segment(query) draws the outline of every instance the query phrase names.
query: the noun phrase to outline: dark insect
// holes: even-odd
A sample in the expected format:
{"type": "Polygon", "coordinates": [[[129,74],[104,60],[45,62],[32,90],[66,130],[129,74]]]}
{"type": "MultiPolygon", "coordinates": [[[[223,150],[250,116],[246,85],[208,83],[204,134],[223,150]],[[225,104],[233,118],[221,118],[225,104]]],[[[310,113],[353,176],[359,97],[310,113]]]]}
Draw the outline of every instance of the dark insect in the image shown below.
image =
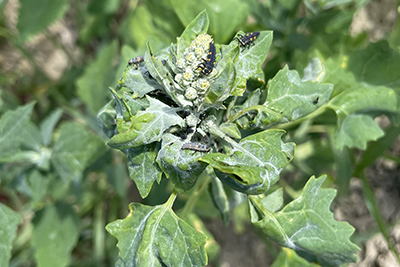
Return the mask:
{"type": "Polygon", "coordinates": [[[319,98],[318,96],[314,101],[313,99],[313,103],[314,105],[318,104],[319,98]]]}
{"type": "Polygon", "coordinates": [[[254,41],[259,37],[260,33],[261,32],[254,32],[250,33],[246,33],[245,35],[238,34],[233,40],[237,39],[239,43],[240,46],[243,47],[242,52],[247,48],[248,48],[252,45],[254,45],[254,41]]]}
{"type": "Polygon", "coordinates": [[[204,75],[209,75],[212,71],[215,65],[216,57],[216,50],[215,45],[211,42],[210,41],[209,50],[209,51],[206,59],[202,59],[205,61],[197,66],[197,69],[202,69],[201,72],[204,75]]]}
{"type": "Polygon", "coordinates": [[[136,57],[129,60],[128,63],[130,65],[134,64],[138,64],[144,61],[144,55],[142,55],[137,57],[136,57]]]}
{"type": "MultiPolygon", "coordinates": [[[[136,57],[129,60],[128,63],[129,65],[138,64],[144,61],[144,55],[143,55],[136,57]]],[[[161,62],[164,67],[166,63],[166,60],[162,60],[161,62]]]]}
{"type": "Polygon", "coordinates": [[[210,150],[210,148],[203,144],[197,143],[186,143],[182,145],[181,149],[184,150],[193,150],[199,152],[209,152],[210,150]]]}

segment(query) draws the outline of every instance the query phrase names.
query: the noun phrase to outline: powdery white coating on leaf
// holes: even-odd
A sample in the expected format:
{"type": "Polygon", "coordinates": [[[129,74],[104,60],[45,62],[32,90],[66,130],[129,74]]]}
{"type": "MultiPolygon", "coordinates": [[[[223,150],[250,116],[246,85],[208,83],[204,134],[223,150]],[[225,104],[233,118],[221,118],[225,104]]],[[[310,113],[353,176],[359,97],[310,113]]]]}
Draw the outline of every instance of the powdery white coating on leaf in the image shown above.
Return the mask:
{"type": "Polygon", "coordinates": [[[335,221],[329,208],[336,193],[334,189],[322,189],[321,186],[326,176],[316,179],[313,177],[309,180],[300,196],[287,205],[280,211],[275,213],[269,214],[262,218],[255,214],[253,206],[251,209],[251,217],[252,223],[263,231],[265,235],[282,245],[293,249],[301,253],[311,254],[317,257],[321,264],[328,266],[336,266],[357,260],[355,254],[359,249],[357,246],[350,242],[349,238],[355,229],[345,222],[341,222],[335,221]]]}
{"type": "Polygon", "coordinates": [[[226,152],[228,154],[214,153],[202,156],[199,160],[207,163],[211,165],[220,179],[229,186],[238,191],[248,194],[260,194],[265,192],[272,185],[278,181],[281,170],[293,159],[294,147],[294,143],[283,143],[281,137],[285,131],[282,130],[268,130],[243,138],[236,146],[231,143],[232,147],[226,152]]]}
{"type": "Polygon", "coordinates": [[[330,84],[321,84],[309,81],[302,82],[297,71],[290,71],[287,66],[285,68],[278,72],[274,78],[268,82],[268,86],[269,90],[267,98],[263,105],[271,110],[260,110],[255,120],[258,124],[262,123],[266,125],[278,122],[290,122],[305,116],[314,111],[323,104],[327,103],[334,86],[330,84]],[[268,116],[272,111],[277,115],[275,116],[268,116]],[[315,104],[315,99],[319,100],[315,104]]]}
{"type": "Polygon", "coordinates": [[[174,125],[184,126],[184,120],[177,114],[175,109],[170,107],[159,100],[146,96],[150,103],[150,107],[143,111],[138,111],[136,116],[133,117],[131,121],[137,128],[133,127],[126,132],[115,135],[108,143],[111,147],[122,149],[126,149],[152,143],[160,140],[165,130],[174,125]]]}
{"type": "Polygon", "coordinates": [[[174,184],[176,190],[180,193],[190,189],[194,184],[199,176],[205,168],[206,164],[197,161],[197,158],[204,153],[202,152],[197,152],[190,150],[181,150],[184,143],[181,139],[171,134],[164,134],[162,142],[162,147],[158,153],[156,161],[157,161],[160,167],[166,175],[174,184]]]}
{"type": "Polygon", "coordinates": [[[175,215],[173,211],[166,204],[152,207],[143,205],[138,203],[132,203],[130,206],[130,212],[125,219],[115,221],[107,225],[106,229],[119,240],[118,245],[120,251],[117,266],[133,266],[137,267],[148,266],[172,266],[170,267],[180,266],[184,267],[189,266],[198,267],[206,265],[207,261],[204,245],[205,245],[206,236],[196,231],[185,222],[175,215]]]}

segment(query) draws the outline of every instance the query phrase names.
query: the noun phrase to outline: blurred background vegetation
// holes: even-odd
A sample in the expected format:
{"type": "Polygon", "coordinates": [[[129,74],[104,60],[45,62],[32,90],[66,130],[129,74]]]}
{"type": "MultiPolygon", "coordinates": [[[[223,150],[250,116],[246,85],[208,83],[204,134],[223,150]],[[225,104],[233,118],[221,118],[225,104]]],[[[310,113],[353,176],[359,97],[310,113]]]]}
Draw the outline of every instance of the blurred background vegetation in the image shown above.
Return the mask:
{"type": "MultiPolygon", "coordinates": [[[[172,191],[165,178],[160,185],[154,185],[149,197],[141,199],[129,175],[124,154],[103,145],[107,139],[97,124],[96,113],[112,98],[107,87],[115,86],[129,59],[144,54],[144,43],[149,39],[154,52],[176,41],[186,26],[199,12],[206,9],[210,19],[210,33],[216,43],[229,43],[237,31],[273,30],[274,37],[270,53],[264,67],[265,81],[273,77],[285,64],[301,73],[312,57],[319,57],[325,65],[326,75],[324,82],[334,83],[335,95],[361,81],[355,71],[339,69],[346,61],[346,56],[368,47],[369,43],[377,42],[375,49],[394,59],[399,59],[400,38],[399,1],[391,0],[285,0],[281,1],[233,0],[212,0],[196,1],[174,0],[83,0],[0,0],[0,115],[35,100],[31,120],[24,128],[24,138],[17,153],[0,152],[0,201],[19,213],[22,219],[13,248],[10,266],[113,266],[118,252],[115,238],[104,231],[107,223],[126,216],[129,203],[133,201],[153,205],[163,203],[172,191]],[[59,233],[55,241],[45,238],[52,231],[59,233]],[[63,245],[52,248],[58,242],[63,245]],[[357,78],[348,79],[349,75],[357,78]]],[[[329,127],[322,129],[319,124],[329,125],[336,123],[335,114],[324,114],[320,119],[290,129],[290,139],[297,144],[296,158],[281,182],[290,190],[300,190],[310,175],[329,174],[331,185],[338,187],[341,197],[334,208],[339,219],[347,220],[357,228],[356,243],[362,245],[386,223],[395,224],[400,221],[400,213],[370,217],[367,205],[378,205],[372,193],[371,201],[363,201],[361,184],[351,181],[354,159],[361,154],[358,150],[337,151],[330,138],[329,127]],[[356,224],[363,215],[365,223],[356,224]]],[[[206,195],[198,204],[197,213],[205,218],[206,225],[216,239],[208,251],[212,266],[269,266],[278,253],[278,248],[266,240],[262,240],[249,230],[245,208],[239,205],[232,213],[231,225],[225,229],[210,199],[206,195]]],[[[388,128],[384,146],[362,168],[369,166],[378,157],[384,157],[383,166],[375,165],[381,177],[385,170],[398,170],[400,145],[392,146],[398,134],[398,129],[388,128]]],[[[400,194],[399,175],[390,174],[384,181],[393,181],[383,187],[400,194]]],[[[391,88],[399,88],[399,78],[390,70],[379,86],[393,81],[391,88]]],[[[185,200],[185,193],[175,205],[178,209],[185,200]]],[[[380,121],[383,128],[390,124],[383,116],[380,121]]],[[[383,183],[372,183],[370,192],[383,183]]],[[[387,202],[399,203],[399,198],[387,202]]]]}

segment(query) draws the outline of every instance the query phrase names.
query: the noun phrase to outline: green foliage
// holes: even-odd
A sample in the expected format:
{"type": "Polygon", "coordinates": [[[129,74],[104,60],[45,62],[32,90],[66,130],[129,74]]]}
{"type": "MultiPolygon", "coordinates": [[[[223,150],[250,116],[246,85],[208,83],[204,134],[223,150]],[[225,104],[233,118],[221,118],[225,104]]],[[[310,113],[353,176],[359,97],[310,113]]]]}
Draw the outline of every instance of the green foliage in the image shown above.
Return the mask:
{"type": "Polygon", "coordinates": [[[63,17],[69,6],[68,1],[64,0],[57,0],[53,1],[41,0],[37,1],[21,0],[21,7],[19,13],[17,28],[19,32],[19,39],[22,43],[28,40],[36,34],[43,31],[57,20],[63,17]]]}
{"type": "Polygon", "coordinates": [[[267,237],[272,239],[281,245],[295,250],[301,255],[312,254],[323,266],[337,266],[347,262],[351,262],[357,259],[355,254],[359,249],[356,245],[350,242],[349,237],[355,230],[348,223],[335,221],[329,207],[335,195],[335,190],[331,189],[321,189],[321,186],[325,179],[325,177],[316,178],[312,177],[305,186],[302,193],[299,197],[288,204],[279,212],[271,213],[268,206],[264,206],[262,202],[256,197],[250,198],[251,203],[250,207],[251,219],[252,223],[264,233],[267,237]]]}
{"type": "Polygon", "coordinates": [[[119,240],[118,246],[120,250],[117,266],[132,266],[132,262],[136,262],[138,266],[175,266],[179,265],[188,266],[204,266],[206,263],[206,254],[204,248],[206,236],[196,231],[185,222],[173,213],[171,206],[176,195],[172,195],[170,199],[165,204],[157,206],[146,206],[136,203],[130,204],[130,212],[126,218],[122,220],[118,220],[108,225],[107,230],[119,240]]]}
{"type": "Polygon", "coordinates": [[[65,123],[60,126],[60,135],[55,143],[51,157],[51,161],[60,177],[66,180],[72,180],[79,177],[84,169],[98,159],[105,151],[102,140],[79,124],[71,123],[65,123]]]}
{"type": "MultiPolygon", "coordinates": [[[[330,209],[336,193],[327,187],[336,186],[341,197],[346,198],[350,190],[350,179],[361,179],[366,204],[393,251],[373,190],[363,171],[381,156],[398,163],[399,159],[387,152],[400,133],[399,77],[398,22],[392,32],[386,32],[385,39],[371,44],[365,34],[350,36],[349,28],[355,14],[367,1],[340,0],[336,1],[264,1],[227,0],[186,1],[176,0],[122,1],[118,0],[82,1],[21,1],[16,31],[12,20],[0,24],[5,71],[0,74],[0,228],[1,266],[101,266],[116,262],[118,266],[209,266],[224,265],[219,259],[220,246],[207,228],[212,220],[222,220],[225,225],[232,223],[235,230],[242,231],[249,220],[258,230],[257,234],[280,245],[282,249],[272,266],[336,266],[356,261],[357,245],[348,240],[355,230],[347,222],[336,222],[330,209]],[[43,62],[43,55],[53,55],[65,54],[61,76],[57,81],[48,79],[45,62],[58,63],[58,56],[43,62]],[[259,36],[244,47],[239,40],[248,32],[259,31],[259,36]],[[48,27],[61,19],[62,34],[48,27]],[[28,42],[41,33],[39,48],[28,42]],[[128,60],[142,55],[145,60],[128,64],[128,60]],[[215,45],[215,61],[210,49],[210,43],[215,45]],[[213,71],[208,75],[201,72],[203,68],[213,71]],[[47,51],[49,42],[55,51],[47,51]],[[391,125],[382,128],[382,120],[391,125]]],[[[4,13],[6,1],[0,1],[0,12],[4,13]]],[[[0,19],[13,17],[1,13],[0,19]]]]}
{"type": "Polygon", "coordinates": [[[78,239],[79,233],[79,219],[70,205],[63,203],[57,203],[54,205],[49,205],[42,210],[37,212],[33,221],[34,227],[32,235],[32,245],[35,250],[35,257],[39,266],[54,266],[54,264],[58,266],[68,266],[70,263],[70,254],[78,239]]]}
{"type": "Polygon", "coordinates": [[[77,80],[76,84],[77,88],[77,92],[81,99],[86,103],[93,113],[98,112],[102,106],[106,103],[107,97],[106,91],[100,89],[111,85],[112,80],[114,77],[113,72],[110,72],[110,68],[115,57],[117,53],[117,49],[118,45],[117,40],[103,48],[96,59],[86,68],[84,74],[77,80]]]}
{"type": "Polygon", "coordinates": [[[11,257],[12,243],[16,235],[18,225],[21,224],[22,220],[21,215],[14,211],[8,207],[1,203],[0,204],[0,229],[1,233],[0,242],[2,254],[1,252],[0,257],[0,262],[2,266],[6,266],[10,260],[11,257]]]}
{"type": "Polygon", "coordinates": [[[0,120],[0,157],[6,157],[6,156],[16,152],[24,138],[24,133],[31,115],[34,103],[30,103],[30,104],[20,107],[13,111],[8,111],[4,114],[0,120]]]}

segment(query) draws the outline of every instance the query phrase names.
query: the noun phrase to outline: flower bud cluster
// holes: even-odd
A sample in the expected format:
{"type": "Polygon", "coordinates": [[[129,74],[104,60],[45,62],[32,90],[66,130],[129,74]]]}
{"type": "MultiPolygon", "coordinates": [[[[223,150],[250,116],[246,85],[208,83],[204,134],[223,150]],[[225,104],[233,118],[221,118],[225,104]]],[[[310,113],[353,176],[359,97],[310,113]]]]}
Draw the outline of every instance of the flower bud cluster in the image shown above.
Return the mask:
{"type": "Polygon", "coordinates": [[[210,86],[209,79],[205,76],[200,74],[201,70],[202,69],[198,68],[199,64],[204,62],[207,57],[210,42],[212,42],[212,37],[209,35],[204,33],[197,36],[191,43],[189,47],[185,49],[184,53],[183,58],[179,58],[176,63],[177,66],[181,72],[175,75],[175,80],[184,90],[184,94],[185,102],[189,101],[191,103],[195,106],[201,105],[204,101],[204,97],[206,92],[210,86]]]}

